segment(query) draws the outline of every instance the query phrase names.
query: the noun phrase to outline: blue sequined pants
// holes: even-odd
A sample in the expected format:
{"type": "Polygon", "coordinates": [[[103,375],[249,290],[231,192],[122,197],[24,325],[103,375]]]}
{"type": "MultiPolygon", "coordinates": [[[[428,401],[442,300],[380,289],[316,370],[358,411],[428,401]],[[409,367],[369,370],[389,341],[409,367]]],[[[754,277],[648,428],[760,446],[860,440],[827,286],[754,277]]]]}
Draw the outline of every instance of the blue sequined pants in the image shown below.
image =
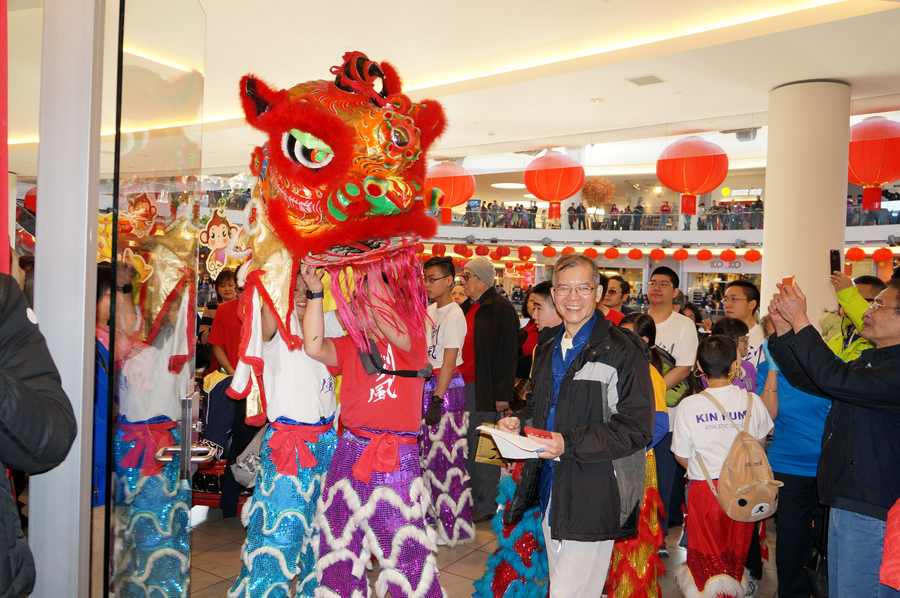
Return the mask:
{"type": "MultiPolygon", "coordinates": [[[[241,550],[242,569],[239,576],[228,594],[229,598],[277,598],[290,596],[290,582],[298,576],[296,596],[312,597],[316,587],[315,563],[318,550],[318,529],[315,520],[320,492],[337,444],[337,435],[333,428],[320,435],[317,443],[305,443],[318,462],[313,468],[303,468],[299,463],[297,476],[277,474],[268,443],[275,429],[270,426],[266,433],[253,495],[244,506],[241,518],[247,529],[247,538],[241,550]]],[[[279,418],[282,422],[297,423],[279,418]]]]}
{"type": "MultiPolygon", "coordinates": [[[[179,480],[179,463],[177,458],[163,467],[162,473],[147,477],[141,473],[141,463],[134,467],[123,467],[120,462],[137,443],[123,441],[124,431],[119,427],[114,442],[115,466],[113,516],[112,526],[115,537],[112,584],[118,598],[147,597],[187,597],[190,563],[190,521],[191,493],[189,480],[179,480]]],[[[170,429],[174,445],[180,444],[180,435],[177,428],[170,429]]],[[[163,416],[149,421],[155,423],[172,421],[163,416]]],[[[144,458],[154,458],[149,453],[145,453],[144,458]]]]}

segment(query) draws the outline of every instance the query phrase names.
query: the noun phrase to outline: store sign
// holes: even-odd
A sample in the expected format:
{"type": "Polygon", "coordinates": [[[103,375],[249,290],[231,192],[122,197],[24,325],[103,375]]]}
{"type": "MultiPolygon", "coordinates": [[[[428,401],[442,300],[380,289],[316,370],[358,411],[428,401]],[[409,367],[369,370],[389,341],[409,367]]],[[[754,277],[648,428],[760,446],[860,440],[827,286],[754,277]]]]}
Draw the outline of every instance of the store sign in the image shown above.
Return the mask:
{"type": "Polygon", "coordinates": [[[722,195],[726,197],[731,196],[760,196],[764,193],[762,188],[756,188],[752,187],[748,189],[731,189],[728,187],[724,187],[721,191],[722,195]]]}
{"type": "Polygon", "coordinates": [[[711,260],[710,263],[710,268],[714,270],[735,269],[739,269],[743,266],[742,262],[736,260],[729,262],[724,261],[720,260],[711,260]]]}

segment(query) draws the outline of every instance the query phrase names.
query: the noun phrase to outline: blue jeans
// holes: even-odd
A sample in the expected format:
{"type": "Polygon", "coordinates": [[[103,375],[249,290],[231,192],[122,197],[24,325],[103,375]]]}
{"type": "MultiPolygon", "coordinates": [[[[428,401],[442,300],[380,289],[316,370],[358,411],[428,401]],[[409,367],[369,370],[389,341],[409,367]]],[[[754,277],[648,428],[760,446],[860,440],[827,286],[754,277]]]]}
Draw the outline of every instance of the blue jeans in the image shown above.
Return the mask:
{"type": "Polygon", "coordinates": [[[829,598],[893,598],[900,597],[900,592],[879,583],[879,570],[882,559],[886,522],[849,511],[832,508],[830,512],[827,553],[829,582],[829,598]]]}

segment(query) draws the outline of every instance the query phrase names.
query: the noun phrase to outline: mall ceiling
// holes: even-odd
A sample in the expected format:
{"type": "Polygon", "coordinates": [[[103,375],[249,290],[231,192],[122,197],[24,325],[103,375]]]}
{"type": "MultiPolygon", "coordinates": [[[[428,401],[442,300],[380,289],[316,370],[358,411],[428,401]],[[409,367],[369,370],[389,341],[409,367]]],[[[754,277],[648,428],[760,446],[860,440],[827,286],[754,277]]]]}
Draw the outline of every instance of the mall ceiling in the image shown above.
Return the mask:
{"type": "MultiPolygon", "coordinates": [[[[276,86],[287,87],[308,79],[330,78],[329,71],[349,49],[365,51],[372,59],[391,61],[404,78],[407,92],[416,99],[437,98],[444,104],[450,127],[433,152],[434,157],[454,157],[575,145],[588,134],[667,124],[668,133],[719,129],[736,119],[764,125],[770,89],[787,82],[810,79],[839,79],[851,83],[855,113],[900,109],[900,63],[896,59],[896,40],[900,33],[900,3],[887,0],[689,0],[641,0],[561,1],[551,5],[539,0],[433,3],[369,2],[320,3],[291,1],[199,0],[206,17],[205,45],[190,23],[202,18],[198,7],[188,19],[172,17],[191,2],[183,0],[129,0],[128,30],[133,32],[132,45],[182,64],[199,64],[204,47],[203,170],[211,174],[246,170],[251,146],[262,142],[262,136],[244,125],[237,97],[238,80],[249,71],[276,86]],[[641,87],[628,79],[653,76],[663,81],[641,87]]],[[[40,16],[33,0],[10,0],[10,139],[36,139],[40,16]]],[[[11,169],[27,175],[35,166],[23,164],[33,143],[11,146],[11,169]]],[[[104,100],[109,105],[112,61],[106,60],[104,100]]],[[[107,15],[108,42],[114,37],[115,14],[107,15]]],[[[111,155],[104,155],[104,170],[111,164],[111,155]]],[[[112,112],[105,107],[104,130],[112,112]]]]}

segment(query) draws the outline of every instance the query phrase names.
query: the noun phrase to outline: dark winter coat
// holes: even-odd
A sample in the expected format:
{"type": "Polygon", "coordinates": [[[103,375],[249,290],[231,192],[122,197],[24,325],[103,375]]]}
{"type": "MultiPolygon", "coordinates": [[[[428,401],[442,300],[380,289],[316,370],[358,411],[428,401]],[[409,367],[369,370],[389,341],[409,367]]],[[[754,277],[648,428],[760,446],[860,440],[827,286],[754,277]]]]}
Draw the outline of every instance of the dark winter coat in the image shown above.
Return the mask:
{"type": "Polygon", "coordinates": [[[31,474],[43,473],[63,462],[76,435],[76,422],[70,402],[62,389],[59,375],[23,293],[8,275],[0,274],[0,598],[17,598],[30,594],[35,583],[35,567],[33,558],[20,525],[20,519],[5,469],[9,467],[31,474]]]}
{"type": "MultiPolygon", "coordinates": [[[[646,467],[645,451],[654,433],[655,402],[647,351],[632,333],[611,325],[598,309],[589,339],[575,358],[561,382],[556,410],[554,429],[564,437],[565,449],[558,462],[554,462],[550,523],[551,535],[556,540],[599,541],[636,536],[645,483],[646,467]]],[[[533,372],[533,391],[525,409],[514,414],[522,424],[532,417],[534,428],[545,429],[553,396],[552,354],[560,339],[557,335],[539,345],[535,353],[533,372]]],[[[527,510],[539,502],[539,479],[544,460],[534,459],[526,462],[511,504],[504,514],[505,523],[516,523],[527,510]]]]}

